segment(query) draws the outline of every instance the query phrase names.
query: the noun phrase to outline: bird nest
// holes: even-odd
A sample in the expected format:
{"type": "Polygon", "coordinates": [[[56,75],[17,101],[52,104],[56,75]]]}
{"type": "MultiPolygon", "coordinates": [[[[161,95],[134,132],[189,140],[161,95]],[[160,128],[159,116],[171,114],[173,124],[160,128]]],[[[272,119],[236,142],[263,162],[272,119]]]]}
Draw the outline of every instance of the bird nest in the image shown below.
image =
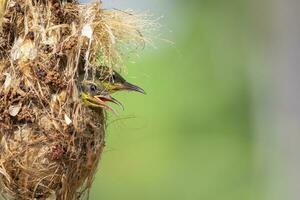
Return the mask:
{"type": "Polygon", "coordinates": [[[143,46],[147,41],[140,30],[146,30],[151,23],[141,16],[128,12],[102,9],[101,3],[87,4],[83,5],[71,0],[67,1],[55,0],[12,0],[7,2],[6,9],[3,16],[0,34],[0,174],[0,185],[1,195],[6,199],[59,199],[63,200],[87,198],[101,154],[105,145],[106,112],[101,109],[96,112],[83,104],[78,87],[78,78],[81,72],[86,73],[95,71],[96,66],[106,66],[112,70],[122,67],[122,57],[132,50],[143,46]]]}

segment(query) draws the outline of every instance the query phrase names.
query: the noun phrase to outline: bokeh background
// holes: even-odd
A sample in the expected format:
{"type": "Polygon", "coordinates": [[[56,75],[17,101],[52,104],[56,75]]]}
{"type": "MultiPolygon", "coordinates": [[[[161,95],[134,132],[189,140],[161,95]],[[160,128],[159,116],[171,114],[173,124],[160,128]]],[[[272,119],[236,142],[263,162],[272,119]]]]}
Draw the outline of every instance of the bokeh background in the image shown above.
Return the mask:
{"type": "Polygon", "coordinates": [[[150,47],[144,50],[138,58],[130,58],[127,64],[129,80],[142,86],[148,92],[147,96],[132,94],[124,94],[117,97],[126,104],[126,110],[118,116],[111,116],[107,138],[107,147],[91,193],[91,199],[120,200],[164,200],[168,199],[179,200],[300,200],[300,194],[300,77],[300,16],[299,12],[300,1],[293,0],[137,0],[102,0],[107,8],[131,9],[153,13],[154,19],[163,16],[160,20],[162,27],[157,33],[153,33],[155,48],[150,47]]]}
{"type": "Polygon", "coordinates": [[[179,200],[254,200],[265,199],[266,183],[266,176],[261,162],[264,158],[260,153],[256,140],[252,93],[251,68],[254,58],[256,34],[252,22],[252,11],[248,1],[229,0],[225,1],[211,0],[154,0],[150,1],[130,0],[104,0],[104,7],[124,9],[129,8],[139,11],[152,13],[154,18],[160,18],[161,29],[153,34],[155,47],[149,47],[142,52],[139,57],[130,58],[127,64],[128,70],[127,79],[141,86],[148,92],[146,96],[131,93],[117,96],[127,108],[117,116],[110,116],[107,134],[107,146],[91,194],[91,199],[120,200],[164,200],[168,199],[179,200]]]}

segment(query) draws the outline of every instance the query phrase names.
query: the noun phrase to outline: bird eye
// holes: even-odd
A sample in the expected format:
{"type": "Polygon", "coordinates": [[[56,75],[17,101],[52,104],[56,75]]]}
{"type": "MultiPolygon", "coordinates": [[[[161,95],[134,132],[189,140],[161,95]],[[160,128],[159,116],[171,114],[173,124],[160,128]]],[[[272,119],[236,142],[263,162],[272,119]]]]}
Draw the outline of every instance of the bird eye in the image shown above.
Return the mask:
{"type": "Polygon", "coordinates": [[[90,84],[90,89],[93,93],[94,92],[98,89],[97,88],[96,86],[92,84],[91,86],[90,84]]]}

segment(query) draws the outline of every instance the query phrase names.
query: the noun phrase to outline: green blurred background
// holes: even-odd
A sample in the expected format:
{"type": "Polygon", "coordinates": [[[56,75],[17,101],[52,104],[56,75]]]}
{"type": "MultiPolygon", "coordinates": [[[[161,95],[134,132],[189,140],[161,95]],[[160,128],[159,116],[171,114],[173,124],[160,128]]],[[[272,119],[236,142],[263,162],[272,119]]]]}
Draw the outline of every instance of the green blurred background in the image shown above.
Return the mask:
{"type": "Polygon", "coordinates": [[[252,132],[250,83],[247,75],[250,63],[249,53],[252,46],[253,35],[250,24],[249,8],[246,1],[230,0],[225,1],[213,0],[198,0],[178,1],[157,0],[150,2],[136,3],[139,1],[113,1],[113,6],[118,7],[118,3],[122,3],[121,8],[125,7],[144,10],[149,6],[149,10],[158,16],[165,15],[160,21],[162,26],[159,37],[171,40],[173,44],[158,39],[154,41],[157,48],[149,48],[143,51],[140,57],[132,59],[135,63],[129,62],[127,79],[141,86],[147,91],[147,96],[131,93],[117,96],[125,105],[125,111],[120,111],[120,116],[110,116],[107,134],[107,146],[102,159],[91,194],[91,199],[120,200],[163,200],[167,199],[180,200],[258,200],[262,198],[263,185],[264,181],[259,175],[259,170],[255,163],[254,148],[254,136],[252,132]]]}

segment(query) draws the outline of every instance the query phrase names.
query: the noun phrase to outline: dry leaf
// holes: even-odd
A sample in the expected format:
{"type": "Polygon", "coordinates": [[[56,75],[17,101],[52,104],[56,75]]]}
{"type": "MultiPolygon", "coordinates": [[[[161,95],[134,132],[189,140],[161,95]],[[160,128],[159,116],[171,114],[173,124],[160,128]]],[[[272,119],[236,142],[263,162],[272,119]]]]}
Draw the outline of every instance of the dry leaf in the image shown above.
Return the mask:
{"type": "Polygon", "coordinates": [[[9,109],[9,114],[13,117],[17,116],[21,109],[21,106],[19,105],[13,105],[15,106],[10,106],[9,109]]]}

